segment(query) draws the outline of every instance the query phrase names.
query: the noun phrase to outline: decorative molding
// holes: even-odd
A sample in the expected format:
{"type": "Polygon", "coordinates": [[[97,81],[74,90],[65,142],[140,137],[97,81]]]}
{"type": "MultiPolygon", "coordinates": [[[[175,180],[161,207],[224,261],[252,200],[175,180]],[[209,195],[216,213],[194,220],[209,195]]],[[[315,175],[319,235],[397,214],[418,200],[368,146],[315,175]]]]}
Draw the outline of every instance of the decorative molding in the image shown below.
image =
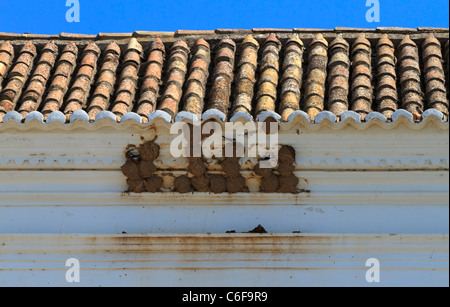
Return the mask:
{"type": "MultiPolygon", "coordinates": [[[[289,118],[289,122],[280,122],[280,130],[284,131],[299,128],[310,131],[329,129],[337,131],[350,127],[356,130],[364,131],[376,126],[386,130],[390,130],[398,128],[402,126],[415,131],[420,130],[430,124],[434,125],[436,130],[449,130],[448,120],[444,122],[439,116],[439,112],[427,112],[426,117],[420,122],[411,121],[412,115],[404,110],[399,110],[394,118],[392,122],[382,120],[383,117],[376,115],[376,112],[371,113],[368,121],[362,122],[354,116],[346,116],[345,120],[336,122],[336,117],[331,116],[332,112],[324,111],[318,114],[319,119],[313,123],[301,112],[294,112],[289,118]]],[[[88,122],[84,116],[77,116],[72,119],[70,123],[63,123],[59,121],[43,122],[37,114],[31,116],[23,123],[18,122],[13,114],[4,116],[8,120],[0,124],[0,132],[11,129],[15,129],[23,131],[32,130],[36,130],[43,131],[84,129],[90,131],[95,131],[106,127],[118,130],[124,130],[137,127],[139,129],[150,129],[156,126],[161,126],[170,129],[171,123],[166,112],[162,111],[156,111],[150,114],[148,123],[143,124],[139,123],[136,116],[132,114],[125,116],[125,120],[119,123],[109,115],[106,110],[95,122],[88,122]]],[[[213,119],[219,122],[224,122],[225,115],[219,111],[215,110],[210,110],[202,114],[202,120],[213,119]]],[[[279,117],[269,113],[259,118],[263,121],[269,117],[279,122],[279,117]]],[[[241,117],[234,117],[232,121],[241,121],[241,117]]]]}
{"type": "Polygon", "coordinates": [[[10,232],[43,232],[47,233],[64,232],[99,232],[103,233],[120,232],[224,232],[228,230],[247,231],[260,223],[271,232],[290,232],[297,230],[308,232],[340,232],[365,233],[369,232],[402,233],[448,233],[449,176],[447,171],[361,172],[298,171],[294,174],[300,178],[298,194],[271,194],[258,192],[259,185],[255,178],[251,178],[249,172],[243,172],[251,193],[232,194],[194,193],[181,194],[169,192],[178,173],[169,173],[163,176],[165,193],[125,193],[127,186],[126,181],[120,170],[112,171],[70,171],[18,171],[0,171],[0,233],[10,232]]]}
{"type": "MultiPolygon", "coordinates": [[[[130,144],[139,145],[145,141],[154,140],[161,148],[161,157],[154,162],[159,169],[187,170],[188,161],[184,158],[172,158],[170,152],[170,142],[176,137],[170,134],[170,126],[166,121],[161,119],[158,125],[138,125],[135,120],[131,119],[119,124],[107,118],[102,119],[91,124],[78,120],[71,124],[63,124],[57,121],[45,125],[34,120],[27,124],[19,124],[12,120],[0,125],[0,141],[2,148],[0,152],[0,169],[18,170],[43,169],[83,169],[116,170],[125,163],[124,150],[130,144]],[[43,131],[41,127],[47,127],[48,131],[43,131]],[[6,126],[12,128],[2,130],[6,126]]],[[[279,144],[291,145],[296,151],[296,167],[297,171],[312,170],[433,170],[449,170],[449,144],[448,123],[435,122],[430,115],[424,122],[410,125],[417,128],[412,129],[406,124],[392,124],[382,123],[376,118],[372,120],[374,124],[368,130],[357,130],[348,126],[339,130],[326,128],[309,130],[304,127],[321,127],[327,120],[317,125],[309,124],[304,120],[292,119],[292,127],[288,129],[282,123],[278,137],[279,144]],[[398,125],[396,130],[386,130],[380,126],[398,125]],[[437,125],[444,129],[436,129],[437,125]]],[[[256,159],[242,158],[242,170],[253,169],[256,159]]],[[[346,125],[354,120],[350,117],[332,126],[346,125]]]]}
{"type": "MultiPolygon", "coordinates": [[[[300,179],[298,186],[299,195],[287,194],[286,198],[293,204],[298,204],[305,202],[322,193],[328,193],[336,196],[340,195],[352,197],[369,197],[373,195],[383,196],[392,193],[400,193],[409,200],[411,196],[423,198],[419,196],[435,193],[439,195],[448,193],[449,180],[448,171],[434,171],[405,171],[401,172],[381,171],[376,172],[356,171],[342,171],[338,172],[318,171],[295,171],[295,176],[300,179]]],[[[27,171],[5,170],[0,173],[0,192],[3,196],[0,200],[0,205],[4,203],[9,193],[16,194],[33,195],[37,193],[97,193],[101,194],[108,193],[122,193],[127,190],[126,177],[118,170],[69,170],[27,171]]],[[[244,202],[254,203],[248,198],[257,197],[268,199],[266,201],[255,198],[256,201],[265,204],[277,203],[276,199],[282,194],[275,194],[274,198],[266,193],[262,193],[252,188],[252,182],[258,180],[251,171],[241,171],[253,195],[244,193],[244,202]]],[[[187,171],[158,171],[157,174],[163,177],[164,181],[163,191],[168,192],[173,188],[173,179],[187,171]]],[[[228,197],[228,193],[220,194],[198,193],[201,195],[206,195],[206,199],[223,198],[226,202],[233,203],[238,200],[241,193],[233,194],[228,197]]],[[[162,197],[159,192],[154,194],[157,196],[146,198],[149,202],[154,201],[155,197],[162,197]]],[[[136,195],[144,197],[153,193],[143,193],[136,195]]],[[[187,198],[197,193],[187,193],[187,198]]],[[[356,203],[361,203],[361,199],[355,199],[356,203]]],[[[178,199],[174,199],[175,204],[179,203],[178,199]]],[[[259,188],[258,183],[253,184],[259,188]]],[[[168,198],[173,197],[169,193],[168,198]]],[[[179,198],[183,198],[180,194],[179,198]]]]}
{"type": "MultiPolygon", "coordinates": [[[[341,158],[321,156],[313,158],[297,157],[296,170],[309,170],[316,169],[320,170],[335,169],[345,170],[356,169],[375,169],[379,170],[386,169],[402,170],[409,169],[414,170],[425,169],[448,170],[449,166],[449,157],[422,157],[418,158],[398,157],[379,158],[375,157],[345,157],[341,158]]],[[[11,157],[0,156],[0,169],[7,169],[97,169],[101,170],[112,169],[119,169],[125,162],[124,157],[114,156],[106,156],[106,152],[104,156],[100,157],[84,156],[51,156],[39,155],[35,156],[11,157]]],[[[187,162],[182,158],[172,158],[180,170],[186,170],[187,162]]],[[[164,165],[159,158],[159,162],[155,163],[163,172],[165,168],[172,169],[172,165],[164,165]]],[[[242,159],[247,161],[247,157],[242,159]]]]}
{"type": "MultiPolygon", "coordinates": [[[[447,171],[363,172],[320,172],[316,171],[296,172],[296,176],[300,177],[299,194],[274,194],[257,192],[229,194],[197,193],[178,194],[167,191],[162,193],[124,193],[127,188],[125,178],[120,171],[4,171],[0,172],[0,233],[120,233],[124,231],[131,233],[224,233],[229,230],[246,232],[261,223],[269,232],[286,233],[299,230],[308,233],[448,233],[449,208],[449,178],[447,171]]],[[[171,174],[164,179],[166,189],[173,184],[174,179],[171,174]]],[[[257,186],[252,180],[246,181],[251,185],[257,186]]]]}

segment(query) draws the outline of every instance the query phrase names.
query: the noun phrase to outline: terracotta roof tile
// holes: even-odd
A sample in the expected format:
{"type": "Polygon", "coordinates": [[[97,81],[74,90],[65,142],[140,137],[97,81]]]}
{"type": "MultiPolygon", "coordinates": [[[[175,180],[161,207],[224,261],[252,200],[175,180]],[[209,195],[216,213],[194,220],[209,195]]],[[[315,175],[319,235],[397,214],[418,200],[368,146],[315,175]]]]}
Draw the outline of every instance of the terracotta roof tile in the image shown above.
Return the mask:
{"type": "Polygon", "coordinates": [[[422,52],[424,67],[424,79],[426,90],[427,104],[427,108],[433,108],[443,113],[447,120],[449,113],[449,103],[447,99],[447,94],[445,84],[445,76],[442,61],[441,43],[431,34],[422,44],[422,52]]]}
{"type": "MultiPolygon", "coordinates": [[[[11,69],[8,75],[8,80],[7,84],[3,89],[0,95],[0,122],[1,122],[5,114],[11,111],[13,111],[17,103],[22,92],[23,88],[26,83],[30,73],[33,67],[33,60],[37,53],[36,48],[30,40],[21,50],[17,59],[11,69]]],[[[5,47],[8,49],[8,46],[5,47]]]]}
{"type": "Polygon", "coordinates": [[[216,109],[227,115],[230,107],[231,84],[233,79],[234,57],[236,49],[236,44],[231,39],[223,39],[218,45],[217,55],[214,61],[215,65],[212,77],[212,81],[211,90],[209,96],[209,104],[208,109],[216,109]],[[229,49],[224,52],[223,49],[229,49]],[[229,55],[227,57],[223,55],[229,55]]]}
{"type": "Polygon", "coordinates": [[[12,63],[14,56],[14,48],[8,41],[0,45],[0,92],[2,89],[2,83],[12,63]]]}
{"type": "Polygon", "coordinates": [[[37,110],[44,94],[47,84],[51,76],[51,72],[55,64],[58,53],[58,47],[52,42],[45,45],[39,59],[35,69],[30,79],[30,82],[28,87],[24,92],[20,106],[19,111],[23,118],[28,114],[33,111],[37,110]]]}
{"type": "Polygon", "coordinates": [[[399,50],[400,81],[401,93],[401,108],[406,110],[412,114],[415,119],[420,119],[424,110],[423,95],[420,78],[421,72],[419,64],[419,51],[415,42],[411,40],[410,36],[408,34],[398,46],[399,50]]]}
{"type": "Polygon", "coordinates": [[[166,86],[162,95],[161,102],[157,109],[165,111],[174,119],[179,110],[179,106],[182,96],[184,83],[187,71],[189,48],[187,44],[182,40],[178,40],[172,45],[168,61],[166,86]]]}
{"type": "Polygon", "coordinates": [[[90,121],[94,121],[97,114],[102,111],[107,110],[110,104],[111,96],[113,95],[115,82],[116,82],[116,74],[119,63],[119,59],[121,52],[120,48],[117,44],[113,42],[106,47],[103,58],[98,78],[96,82],[95,89],[91,98],[89,106],[87,110],[90,121]]]}
{"type": "Polygon", "coordinates": [[[322,34],[317,34],[310,44],[310,50],[308,56],[308,62],[309,60],[307,75],[307,79],[305,85],[305,111],[313,121],[318,113],[324,110],[325,90],[325,84],[327,72],[328,56],[328,43],[324,38],[322,34]]]}
{"type": "Polygon", "coordinates": [[[377,110],[388,119],[392,119],[392,115],[398,108],[398,99],[397,88],[396,61],[394,45],[386,33],[380,39],[377,44],[376,65],[377,63],[377,77],[378,83],[376,89],[376,96],[377,110]]]}
{"type": "Polygon", "coordinates": [[[73,43],[69,43],[64,48],[58,61],[57,62],[56,67],[51,84],[50,84],[48,93],[43,103],[42,112],[44,116],[44,120],[52,112],[60,110],[63,104],[63,100],[64,96],[68,89],[72,74],[75,69],[76,65],[78,50],[77,46],[73,43]]]}
{"type": "Polygon", "coordinates": [[[258,63],[258,55],[259,45],[252,35],[247,35],[241,44],[240,49],[240,55],[238,65],[238,70],[236,76],[234,98],[231,113],[232,116],[239,112],[244,112],[250,115],[252,114],[252,103],[254,95],[254,87],[256,80],[256,71],[258,63]]]}
{"type": "Polygon", "coordinates": [[[132,111],[134,101],[138,82],[138,73],[141,62],[141,56],[143,52],[143,48],[137,40],[136,38],[132,38],[129,42],[123,58],[122,70],[120,75],[118,88],[116,90],[114,104],[111,111],[116,115],[118,120],[125,114],[132,111]]]}
{"type": "Polygon", "coordinates": [[[148,122],[148,115],[156,109],[157,102],[157,98],[162,80],[162,71],[164,63],[165,51],[165,47],[161,39],[157,38],[151,45],[150,52],[146,63],[144,63],[145,69],[139,100],[137,104],[137,113],[141,116],[144,123],[148,122]]]}
{"type": "Polygon", "coordinates": [[[328,65],[328,107],[329,111],[338,116],[348,110],[349,104],[348,98],[349,92],[349,77],[350,65],[349,52],[350,48],[349,44],[342,36],[338,36],[330,45],[330,59],[328,65]]]}
{"type": "Polygon", "coordinates": [[[101,52],[97,45],[92,41],[84,50],[82,56],[80,65],[77,73],[75,77],[74,82],[69,92],[69,95],[66,101],[67,104],[64,109],[64,113],[66,116],[68,122],[71,114],[78,110],[85,108],[87,103],[88,97],[97,69],[97,62],[101,52]]]}
{"type": "Polygon", "coordinates": [[[341,115],[349,109],[359,113],[363,117],[375,110],[390,120],[395,111],[404,109],[413,114],[414,120],[420,120],[423,112],[429,109],[439,110],[448,120],[448,32],[437,29],[403,29],[381,28],[376,30],[338,28],[334,30],[303,29],[285,30],[270,29],[236,30],[219,29],[214,31],[140,32],[125,35],[103,34],[96,36],[73,35],[47,36],[0,33],[0,58],[0,123],[7,112],[17,111],[24,117],[32,111],[42,112],[45,120],[53,111],[61,111],[68,117],[77,110],[85,110],[92,122],[101,111],[113,111],[119,121],[127,112],[136,112],[145,124],[155,110],[165,110],[174,120],[179,110],[198,114],[213,109],[221,111],[227,119],[244,112],[248,117],[260,115],[266,111],[277,112],[283,122],[295,111],[305,111],[313,123],[317,114],[323,111],[331,111],[339,121],[341,115]],[[175,34],[185,36],[185,41],[173,41],[175,34]]]}
{"type": "Polygon", "coordinates": [[[361,118],[364,119],[366,115],[372,112],[372,104],[373,94],[372,85],[371,46],[370,42],[366,38],[363,33],[353,44],[352,49],[352,91],[351,98],[352,110],[360,114],[361,118]]]}
{"type": "Polygon", "coordinates": [[[449,59],[449,41],[448,39],[445,45],[445,52],[444,56],[446,64],[446,79],[447,95],[447,99],[449,96],[450,91],[449,86],[449,75],[450,71],[449,64],[450,60],[449,59]]]}
{"type": "Polygon", "coordinates": [[[183,111],[190,112],[196,114],[201,114],[204,107],[204,101],[208,77],[209,75],[209,66],[211,61],[210,54],[210,45],[202,39],[200,39],[195,43],[192,55],[191,65],[189,71],[189,75],[186,81],[186,90],[184,94],[184,102],[183,111]]]}
{"type": "Polygon", "coordinates": [[[255,119],[263,112],[266,111],[275,111],[276,106],[275,103],[277,99],[277,93],[279,65],[279,54],[281,47],[281,43],[273,33],[264,42],[261,48],[260,76],[258,82],[258,90],[256,96],[255,119]]]}

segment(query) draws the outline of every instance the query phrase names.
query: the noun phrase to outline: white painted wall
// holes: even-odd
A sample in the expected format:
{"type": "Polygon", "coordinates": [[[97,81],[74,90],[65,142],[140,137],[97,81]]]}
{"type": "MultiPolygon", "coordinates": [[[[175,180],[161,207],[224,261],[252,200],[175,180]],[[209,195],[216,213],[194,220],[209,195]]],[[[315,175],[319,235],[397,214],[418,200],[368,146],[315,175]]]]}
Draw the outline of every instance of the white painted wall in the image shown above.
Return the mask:
{"type": "MultiPolygon", "coordinates": [[[[64,279],[66,259],[73,256],[81,260],[83,286],[217,285],[234,286],[328,286],[339,285],[374,286],[365,281],[365,260],[372,257],[380,259],[382,266],[382,286],[401,285],[448,285],[449,175],[449,142],[448,125],[430,117],[418,125],[400,119],[391,124],[375,122],[368,124],[338,123],[305,124],[302,120],[281,125],[280,143],[293,145],[297,151],[296,175],[300,178],[299,189],[306,191],[298,194],[261,194],[253,189],[248,193],[217,195],[196,193],[181,195],[168,192],[152,194],[127,194],[125,179],[119,169],[124,162],[123,151],[128,144],[139,144],[158,135],[162,153],[157,165],[178,168],[180,174],[187,164],[184,159],[171,159],[168,154],[169,137],[167,123],[157,123],[156,127],[128,122],[119,124],[101,120],[93,124],[78,122],[66,125],[59,123],[45,124],[33,121],[23,125],[10,121],[0,126],[0,270],[0,286],[68,285],[64,279]],[[225,234],[229,229],[245,233],[260,224],[271,234],[225,234]]],[[[170,187],[170,180],[166,180],[166,192],[170,187]]]]}
{"type": "Polygon", "coordinates": [[[235,287],[248,286],[260,287],[269,286],[354,286],[358,287],[389,286],[437,286],[448,285],[448,235],[399,235],[273,234],[221,234],[201,234],[191,235],[181,234],[158,235],[1,235],[2,252],[0,256],[0,286],[175,286],[202,287],[221,286],[235,287]],[[65,265],[68,258],[77,258],[80,264],[80,283],[68,283],[65,278],[68,269],[65,265]],[[377,258],[380,264],[380,283],[368,283],[366,279],[367,268],[366,261],[371,258],[377,258]]]}
{"type": "Polygon", "coordinates": [[[229,230],[248,231],[261,224],[271,233],[288,233],[295,231],[314,233],[448,233],[449,208],[448,173],[442,171],[414,172],[297,172],[297,176],[304,178],[302,187],[311,191],[297,195],[287,194],[275,194],[245,193],[220,195],[199,193],[181,195],[177,193],[137,194],[121,193],[127,188],[120,171],[5,171],[0,173],[0,180],[4,182],[0,187],[1,198],[0,233],[120,233],[124,231],[129,233],[223,233],[229,230]]]}

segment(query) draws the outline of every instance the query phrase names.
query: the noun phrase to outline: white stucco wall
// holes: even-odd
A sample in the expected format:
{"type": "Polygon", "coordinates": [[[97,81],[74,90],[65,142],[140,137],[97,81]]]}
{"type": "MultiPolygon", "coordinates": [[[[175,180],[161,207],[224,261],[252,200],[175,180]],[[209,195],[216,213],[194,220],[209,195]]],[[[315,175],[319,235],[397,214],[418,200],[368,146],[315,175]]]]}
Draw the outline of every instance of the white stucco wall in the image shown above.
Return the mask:
{"type": "MultiPolygon", "coordinates": [[[[287,285],[291,286],[330,285],[380,286],[401,285],[448,285],[449,173],[449,143],[448,124],[431,117],[420,123],[411,123],[405,118],[392,123],[358,123],[354,122],[309,124],[300,118],[280,126],[279,143],[293,145],[296,150],[296,176],[300,178],[299,194],[262,194],[258,192],[219,195],[199,193],[181,194],[168,192],[136,194],[123,193],[128,188],[119,167],[124,163],[124,147],[157,137],[162,150],[158,166],[176,168],[182,173],[187,164],[185,160],[169,158],[168,150],[170,125],[159,119],[151,125],[140,125],[132,121],[119,124],[106,119],[90,124],[78,121],[70,124],[30,122],[24,125],[11,121],[0,124],[0,286],[60,285],[65,286],[82,285],[105,286],[113,285],[254,286],[287,285]],[[81,284],[68,284],[65,280],[65,260],[71,257],[79,258],[81,265],[81,284]],[[381,263],[381,284],[368,284],[364,278],[367,268],[364,261],[375,256],[381,263]],[[270,234],[239,234],[251,230],[260,223],[270,234]],[[233,229],[237,234],[224,234],[233,229]]],[[[165,189],[170,189],[170,180],[166,180],[165,189]]],[[[243,170],[244,177],[250,171],[243,170]]]]}

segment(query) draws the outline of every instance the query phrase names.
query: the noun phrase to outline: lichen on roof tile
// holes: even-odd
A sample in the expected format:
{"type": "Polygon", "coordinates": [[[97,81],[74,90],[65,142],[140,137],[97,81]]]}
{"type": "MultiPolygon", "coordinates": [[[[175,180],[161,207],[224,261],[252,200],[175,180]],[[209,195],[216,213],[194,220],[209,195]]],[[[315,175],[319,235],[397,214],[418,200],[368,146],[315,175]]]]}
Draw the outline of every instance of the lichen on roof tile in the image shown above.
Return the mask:
{"type": "Polygon", "coordinates": [[[207,109],[214,109],[219,111],[226,115],[227,115],[231,105],[230,101],[231,91],[231,87],[234,75],[233,72],[235,59],[236,45],[231,39],[224,39],[217,45],[217,52],[214,61],[214,66],[211,83],[211,88],[209,96],[209,104],[207,109]]]}

